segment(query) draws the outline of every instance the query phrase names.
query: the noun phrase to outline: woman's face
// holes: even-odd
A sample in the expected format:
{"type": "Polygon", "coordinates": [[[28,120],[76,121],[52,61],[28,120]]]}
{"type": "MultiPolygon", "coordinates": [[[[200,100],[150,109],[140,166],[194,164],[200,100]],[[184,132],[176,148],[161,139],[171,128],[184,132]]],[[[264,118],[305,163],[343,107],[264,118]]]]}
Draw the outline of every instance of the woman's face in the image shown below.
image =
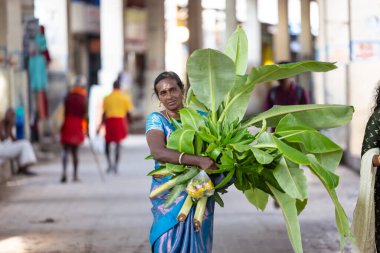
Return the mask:
{"type": "Polygon", "coordinates": [[[158,96],[159,101],[162,103],[165,108],[171,111],[176,111],[182,108],[183,106],[183,102],[182,100],[183,96],[182,91],[175,80],[171,78],[165,78],[158,82],[156,86],[156,89],[158,96]]]}

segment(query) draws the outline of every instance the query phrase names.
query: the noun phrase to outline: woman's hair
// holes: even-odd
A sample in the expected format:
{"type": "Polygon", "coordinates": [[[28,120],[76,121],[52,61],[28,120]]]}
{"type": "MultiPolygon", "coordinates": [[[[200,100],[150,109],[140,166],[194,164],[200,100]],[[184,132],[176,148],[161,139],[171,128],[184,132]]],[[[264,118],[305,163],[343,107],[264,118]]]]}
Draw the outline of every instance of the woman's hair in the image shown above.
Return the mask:
{"type": "Polygon", "coordinates": [[[175,72],[169,71],[165,71],[161,73],[156,77],[156,78],[154,82],[154,91],[157,96],[158,96],[158,93],[156,87],[158,83],[162,80],[166,78],[169,78],[175,80],[177,84],[182,91],[184,90],[184,85],[179,77],[175,72]]]}
{"type": "Polygon", "coordinates": [[[380,81],[379,81],[376,89],[375,102],[375,106],[373,107],[373,111],[375,111],[379,109],[380,109],[380,81]]]}

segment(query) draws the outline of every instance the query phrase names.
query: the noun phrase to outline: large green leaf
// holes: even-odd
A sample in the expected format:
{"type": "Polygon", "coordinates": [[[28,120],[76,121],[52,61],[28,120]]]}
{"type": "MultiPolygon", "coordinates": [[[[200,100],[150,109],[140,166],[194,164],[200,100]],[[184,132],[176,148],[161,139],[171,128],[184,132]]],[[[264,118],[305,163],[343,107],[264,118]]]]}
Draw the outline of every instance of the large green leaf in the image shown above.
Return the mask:
{"type": "Polygon", "coordinates": [[[221,119],[225,118],[225,120],[229,123],[233,122],[236,118],[240,122],[246,113],[253,88],[253,86],[251,90],[246,90],[244,85],[247,79],[247,75],[243,76],[235,76],[235,83],[233,87],[230,91],[225,101],[226,107],[221,115],[221,119]],[[235,99],[238,97],[240,99],[235,99]],[[244,90],[244,92],[241,91],[244,90]]]}
{"type": "Polygon", "coordinates": [[[187,70],[190,83],[194,93],[199,101],[211,110],[212,118],[215,123],[217,119],[216,112],[225,97],[233,86],[235,77],[235,67],[233,61],[226,55],[218,51],[211,49],[201,49],[195,51],[189,58],[187,62],[187,70]]]}
{"type": "Polygon", "coordinates": [[[293,63],[284,64],[264,65],[253,69],[249,75],[249,82],[258,83],[262,83],[271,81],[278,80],[294,76],[306,72],[326,72],[332,70],[336,68],[335,63],[326,62],[322,62],[309,60],[310,61],[304,61],[293,63]]]}
{"type": "Polygon", "coordinates": [[[195,133],[195,131],[190,129],[178,129],[172,133],[169,138],[167,145],[168,148],[176,150],[180,152],[184,152],[190,154],[194,154],[194,148],[193,141],[195,133]]]}
{"type": "Polygon", "coordinates": [[[225,48],[224,53],[232,59],[235,64],[235,74],[239,75],[243,75],[246,73],[248,61],[248,42],[247,37],[244,31],[241,27],[242,26],[238,26],[234,33],[230,36],[228,40],[225,48]]]}
{"type": "Polygon", "coordinates": [[[208,111],[206,107],[198,100],[194,94],[192,87],[189,87],[189,91],[188,89],[186,100],[185,103],[185,107],[187,108],[191,108],[195,110],[199,110],[205,112],[207,112],[208,111]]]}
{"type": "Polygon", "coordinates": [[[346,237],[350,240],[352,240],[352,236],[348,218],[343,208],[340,203],[336,194],[335,190],[333,190],[327,189],[333,202],[335,206],[336,225],[340,236],[340,250],[342,253],[344,248],[345,242],[345,237],[346,237]]]}
{"type": "Polygon", "coordinates": [[[285,141],[300,143],[304,146],[305,150],[311,153],[325,153],[329,152],[338,151],[342,149],[336,144],[328,138],[319,132],[312,128],[307,126],[307,125],[299,120],[291,114],[288,114],[280,120],[278,125],[275,130],[276,134],[283,136],[287,140],[285,141]]]}
{"type": "Polygon", "coordinates": [[[267,185],[270,189],[275,199],[280,206],[285,220],[288,234],[290,241],[295,253],[303,253],[302,242],[297,210],[296,205],[296,200],[292,198],[286,194],[279,191],[271,185],[267,183],[267,185]]]}
{"type": "MultiPolygon", "coordinates": [[[[327,190],[332,200],[335,207],[336,224],[340,237],[340,251],[342,252],[344,247],[345,241],[345,237],[352,241],[352,237],[348,219],[346,214],[344,210],[339,201],[334,188],[337,186],[339,177],[332,173],[327,171],[328,175],[324,172],[321,173],[321,168],[318,168],[318,171],[313,170],[313,172],[320,180],[324,186],[327,190]],[[331,177],[333,175],[336,177],[331,177]]],[[[312,166],[317,167],[321,167],[316,159],[313,155],[308,155],[312,166]]]]}
{"type": "Polygon", "coordinates": [[[288,145],[284,142],[272,135],[272,138],[275,144],[281,153],[288,159],[293,162],[297,164],[308,165],[310,164],[310,162],[307,156],[298,150],[288,145]]]}
{"type": "Polygon", "coordinates": [[[316,158],[323,168],[324,168],[334,173],[339,165],[342,157],[343,151],[335,151],[333,152],[326,153],[320,154],[314,154],[316,158]]]}
{"type": "Polygon", "coordinates": [[[291,197],[295,199],[303,200],[307,198],[307,180],[302,169],[295,167],[288,167],[288,166],[284,158],[282,158],[276,168],[274,169],[273,174],[281,188],[291,197]]]}
{"type": "Polygon", "coordinates": [[[274,158],[269,154],[266,152],[254,147],[250,146],[250,148],[257,161],[261,164],[268,164],[272,162],[274,158]]]}
{"type": "Polygon", "coordinates": [[[184,108],[180,110],[181,121],[184,128],[192,129],[194,130],[198,130],[199,126],[203,124],[204,124],[204,120],[200,114],[195,110],[190,108],[184,108]]]}
{"type": "Polygon", "coordinates": [[[310,162],[309,167],[312,171],[322,182],[328,189],[333,189],[337,187],[339,182],[339,177],[330,171],[323,168],[314,155],[310,154],[307,155],[307,156],[310,162]]]}
{"type": "Polygon", "coordinates": [[[242,127],[247,127],[252,126],[261,127],[262,121],[264,118],[267,122],[267,126],[272,127],[276,127],[280,120],[287,114],[291,113],[298,119],[304,122],[307,122],[308,126],[318,129],[326,129],[338,127],[348,123],[351,120],[354,109],[352,106],[340,105],[329,105],[311,104],[309,105],[301,105],[279,106],[275,106],[268,110],[264,112],[257,115],[253,116],[243,123],[242,127]]]}
{"type": "Polygon", "coordinates": [[[319,132],[314,129],[309,127],[304,123],[299,120],[291,114],[289,114],[282,118],[276,128],[276,134],[280,135],[284,139],[288,142],[293,143],[298,143],[302,148],[306,152],[315,154],[316,158],[322,166],[332,172],[334,172],[338,165],[342,157],[343,151],[340,147],[328,138],[319,132]]]}
{"type": "Polygon", "coordinates": [[[245,191],[244,194],[248,201],[257,208],[262,211],[264,211],[266,206],[268,202],[269,194],[257,188],[252,188],[250,189],[245,191]]]}

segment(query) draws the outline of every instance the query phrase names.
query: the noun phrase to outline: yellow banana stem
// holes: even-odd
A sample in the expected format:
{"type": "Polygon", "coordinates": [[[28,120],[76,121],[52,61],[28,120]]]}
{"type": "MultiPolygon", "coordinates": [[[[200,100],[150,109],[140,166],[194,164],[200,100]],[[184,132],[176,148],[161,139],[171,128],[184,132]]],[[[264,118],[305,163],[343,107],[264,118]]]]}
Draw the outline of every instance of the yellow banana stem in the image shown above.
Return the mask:
{"type": "Polygon", "coordinates": [[[149,197],[152,199],[156,197],[167,190],[168,190],[174,187],[176,183],[176,180],[174,179],[172,179],[156,188],[151,192],[149,197]]]}
{"type": "Polygon", "coordinates": [[[163,170],[158,170],[150,174],[152,176],[164,177],[169,175],[172,173],[167,169],[161,169],[163,170]]]}
{"type": "Polygon", "coordinates": [[[184,222],[186,219],[191,208],[193,204],[193,203],[192,199],[190,195],[187,195],[187,196],[183,205],[181,209],[177,218],[179,222],[184,222]]]}
{"type": "Polygon", "coordinates": [[[197,233],[201,228],[201,225],[203,220],[203,216],[205,211],[206,206],[208,197],[201,197],[203,198],[199,199],[197,204],[195,213],[194,218],[194,228],[197,233]]]}

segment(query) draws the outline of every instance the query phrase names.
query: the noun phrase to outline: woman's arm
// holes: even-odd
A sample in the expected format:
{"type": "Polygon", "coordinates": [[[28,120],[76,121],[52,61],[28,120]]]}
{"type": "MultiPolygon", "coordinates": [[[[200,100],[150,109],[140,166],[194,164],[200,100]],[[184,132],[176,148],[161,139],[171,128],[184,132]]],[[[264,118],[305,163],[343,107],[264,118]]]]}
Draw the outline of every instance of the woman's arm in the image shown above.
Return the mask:
{"type": "Polygon", "coordinates": [[[380,156],[380,155],[374,155],[372,159],[372,164],[375,166],[379,167],[380,165],[380,160],[379,162],[380,156]]]}
{"type": "Polygon", "coordinates": [[[149,148],[150,148],[151,154],[155,160],[163,163],[182,164],[200,167],[202,170],[214,169],[218,168],[215,165],[213,160],[209,157],[197,156],[189,154],[183,154],[181,158],[180,157],[182,153],[171,149],[167,149],[165,142],[165,135],[162,131],[158,130],[150,130],[147,134],[147,140],[149,148]]]}

